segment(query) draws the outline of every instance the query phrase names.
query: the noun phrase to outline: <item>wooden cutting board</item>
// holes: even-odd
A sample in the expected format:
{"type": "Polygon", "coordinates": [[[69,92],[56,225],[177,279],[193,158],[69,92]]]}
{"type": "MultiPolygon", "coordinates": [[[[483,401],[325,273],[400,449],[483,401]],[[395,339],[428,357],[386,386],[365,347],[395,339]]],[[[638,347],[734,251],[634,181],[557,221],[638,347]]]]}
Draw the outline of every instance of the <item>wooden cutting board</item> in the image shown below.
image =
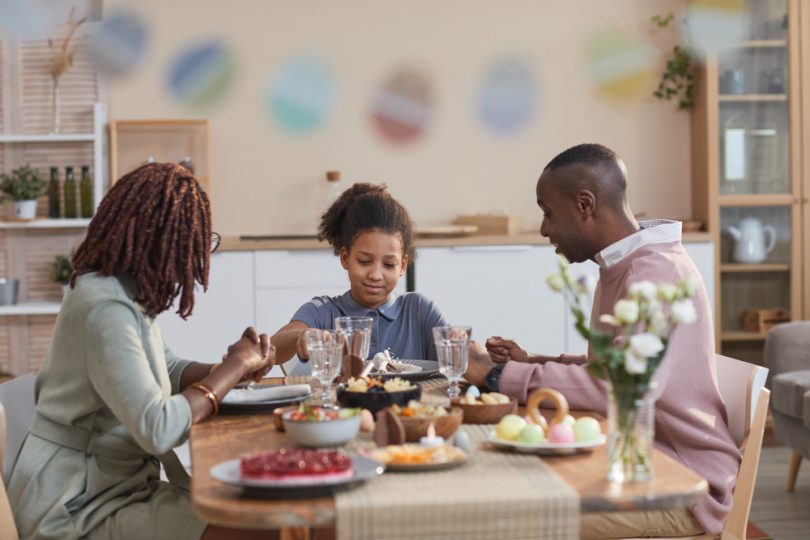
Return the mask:
{"type": "Polygon", "coordinates": [[[420,238],[437,238],[458,237],[471,235],[478,232],[478,227],[474,225],[438,225],[436,226],[420,226],[416,228],[416,236],[420,238]]]}

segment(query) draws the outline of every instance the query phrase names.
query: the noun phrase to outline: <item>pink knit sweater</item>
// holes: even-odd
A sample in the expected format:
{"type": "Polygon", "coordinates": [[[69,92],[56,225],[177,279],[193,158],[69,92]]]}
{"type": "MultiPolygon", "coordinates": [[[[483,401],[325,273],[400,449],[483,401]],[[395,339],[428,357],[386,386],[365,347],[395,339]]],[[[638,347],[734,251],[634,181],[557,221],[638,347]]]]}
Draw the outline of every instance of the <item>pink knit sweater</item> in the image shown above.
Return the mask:
{"type": "MultiPolygon", "coordinates": [[[[693,297],[698,321],[677,328],[671,338],[668,351],[654,378],[658,385],[655,415],[655,440],[657,448],[695,471],[707,480],[710,488],[708,496],[691,510],[706,532],[714,535],[721,531],[732,501],[732,495],[740,460],[740,454],[728,430],[725,406],[719,394],[714,359],[714,342],[712,318],[705,290],[702,283],[693,297]]],[[[639,249],[610,268],[601,270],[592,313],[592,321],[598,321],[599,315],[611,312],[616,301],[625,297],[630,284],[644,280],[656,283],[674,282],[688,275],[700,275],[680,242],[648,245],[639,249]]],[[[528,393],[537,388],[546,387],[557,389],[565,395],[572,409],[592,410],[605,415],[607,398],[603,383],[589,376],[583,365],[570,364],[570,360],[566,363],[527,364],[511,361],[506,364],[500,382],[500,390],[525,402],[528,393]]]]}

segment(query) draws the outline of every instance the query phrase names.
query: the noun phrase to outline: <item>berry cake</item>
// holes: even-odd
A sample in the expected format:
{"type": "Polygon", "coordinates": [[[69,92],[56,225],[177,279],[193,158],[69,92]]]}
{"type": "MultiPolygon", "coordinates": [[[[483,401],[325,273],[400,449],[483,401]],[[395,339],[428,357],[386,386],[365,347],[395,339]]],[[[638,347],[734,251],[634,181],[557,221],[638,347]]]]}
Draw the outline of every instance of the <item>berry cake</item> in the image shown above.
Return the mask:
{"type": "Polygon", "coordinates": [[[254,480],[270,480],[277,484],[288,485],[307,485],[338,481],[350,478],[353,474],[352,459],[339,451],[331,450],[318,450],[298,448],[283,449],[267,451],[242,458],[240,462],[240,471],[243,478],[254,480]]]}

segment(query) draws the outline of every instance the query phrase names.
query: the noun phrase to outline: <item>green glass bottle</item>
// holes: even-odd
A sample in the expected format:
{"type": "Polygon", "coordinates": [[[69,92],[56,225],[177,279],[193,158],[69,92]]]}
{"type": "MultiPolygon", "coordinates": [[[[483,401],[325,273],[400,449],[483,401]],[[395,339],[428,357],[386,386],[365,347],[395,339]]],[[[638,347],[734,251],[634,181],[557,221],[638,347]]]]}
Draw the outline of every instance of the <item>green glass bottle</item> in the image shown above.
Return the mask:
{"type": "Polygon", "coordinates": [[[59,181],[58,167],[50,167],[50,181],[48,185],[48,214],[49,218],[54,219],[60,218],[60,197],[61,191],[59,181]]]}
{"type": "Polygon", "coordinates": [[[64,218],[77,218],[77,188],[74,176],[73,167],[69,166],[66,169],[66,176],[64,184],[64,218]]]}
{"type": "Polygon", "coordinates": [[[89,166],[85,165],[80,168],[82,172],[80,182],[81,215],[84,218],[89,218],[93,216],[94,205],[93,198],[93,184],[89,172],[89,166]]]}

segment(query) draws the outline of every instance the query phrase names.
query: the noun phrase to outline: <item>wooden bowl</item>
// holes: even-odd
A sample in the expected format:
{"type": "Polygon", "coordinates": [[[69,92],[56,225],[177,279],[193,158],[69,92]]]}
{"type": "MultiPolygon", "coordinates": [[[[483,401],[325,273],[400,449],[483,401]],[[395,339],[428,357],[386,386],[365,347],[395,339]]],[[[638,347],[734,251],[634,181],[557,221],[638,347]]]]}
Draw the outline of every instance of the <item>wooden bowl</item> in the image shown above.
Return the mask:
{"type": "Polygon", "coordinates": [[[459,407],[463,412],[463,423],[470,424],[497,424],[504,415],[517,413],[518,404],[516,398],[510,398],[509,403],[497,404],[482,404],[472,405],[460,403],[458,398],[453,398],[452,403],[453,407],[459,407]]]}
{"type": "Polygon", "coordinates": [[[462,423],[463,417],[463,412],[459,407],[454,407],[445,415],[438,416],[412,417],[397,416],[405,429],[405,442],[419,442],[422,437],[426,436],[430,423],[434,424],[436,435],[448,439],[455,433],[462,423]]]}
{"type": "Polygon", "coordinates": [[[293,406],[281,407],[274,409],[273,414],[273,423],[276,431],[281,432],[285,431],[282,415],[288,412],[298,410],[299,406],[297,404],[293,406]]]}

